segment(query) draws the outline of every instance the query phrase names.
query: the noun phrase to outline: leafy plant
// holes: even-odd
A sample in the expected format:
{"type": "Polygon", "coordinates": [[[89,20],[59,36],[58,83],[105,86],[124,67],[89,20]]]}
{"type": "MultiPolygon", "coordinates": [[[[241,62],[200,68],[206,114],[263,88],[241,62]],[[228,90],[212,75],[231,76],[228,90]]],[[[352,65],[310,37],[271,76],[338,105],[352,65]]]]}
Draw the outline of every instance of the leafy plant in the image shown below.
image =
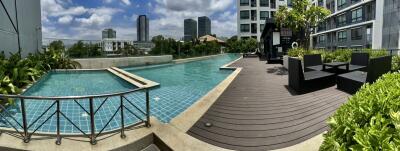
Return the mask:
{"type": "Polygon", "coordinates": [[[365,52],[370,54],[370,58],[374,58],[388,55],[388,52],[385,50],[375,50],[369,49],[361,50],[345,49],[341,49],[332,51],[318,50],[309,50],[301,48],[296,48],[298,49],[292,49],[288,51],[288,55],[291,57],[297,57],[302,59],[304,55],[315,54],[321,54],[324,63],[325,62],[331,62],[335,61],[340,62],[349,62],[351,59],[351,54],[354,52],[365,52]]]}
{"type": "Polygon", "coordinates": [[[400,56],[396,56],[398,55],[394,56],[393,55],[392,64],[392,70],[395,71],[400,71],[400,56]]]}
{"type": "Polygon", "coordinates": [[[347,103],[340,107],[334,115],[330,118],[328,122],[330,129],[324,136],[325,140],[320,148],[321,151],[342,150],[342,151],[349,150],[400,150],[400,72],[383,75],[375,84],[365,84],[355,95],[351,97],[347,103]]]}

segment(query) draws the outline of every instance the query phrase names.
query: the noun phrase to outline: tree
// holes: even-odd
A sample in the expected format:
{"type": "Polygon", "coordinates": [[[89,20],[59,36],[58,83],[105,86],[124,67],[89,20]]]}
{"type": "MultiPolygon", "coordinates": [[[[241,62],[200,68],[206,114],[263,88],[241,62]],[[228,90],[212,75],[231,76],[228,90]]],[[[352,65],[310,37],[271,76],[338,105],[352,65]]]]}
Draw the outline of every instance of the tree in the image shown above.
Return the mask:
{"type": "Polygon", "coordinates": [[[49,45],[49,50],[57,50],[64,51],[65,50],[65,46],[61,40],[56,40],[58,41],[52,41],[49,45]]]}
{"type": "Polygon", "coordinates": [[[285,27],[289,28],[298,35],[302,46],[306,49],[309,49],[310,37],[312,31],[318,24],[322,23],[331,12],[327,9],[319,6],[315,6],[310,3],[309,0],[293,0],[292,5],[292,9],[288,9],[286,6],[280,7],[276,14],[276,20],[277,24],[281,27],[285,27]]]}

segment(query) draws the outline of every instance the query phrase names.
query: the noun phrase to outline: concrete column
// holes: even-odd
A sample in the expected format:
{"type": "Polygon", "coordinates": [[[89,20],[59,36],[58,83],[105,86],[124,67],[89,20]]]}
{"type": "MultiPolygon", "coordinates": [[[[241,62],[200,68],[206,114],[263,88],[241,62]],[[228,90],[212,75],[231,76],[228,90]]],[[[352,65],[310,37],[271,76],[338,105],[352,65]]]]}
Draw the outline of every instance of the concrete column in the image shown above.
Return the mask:
{"type": "Polygon", "coordinates": [[[383,30],[383,25],[384,19],[383,15],[384,9],[384,0],[377,0],[376,3],[375,16],[375,20],[373,25],[372,38],[372,48],[374,49],[378,49],[382,48],[383,30]]]}

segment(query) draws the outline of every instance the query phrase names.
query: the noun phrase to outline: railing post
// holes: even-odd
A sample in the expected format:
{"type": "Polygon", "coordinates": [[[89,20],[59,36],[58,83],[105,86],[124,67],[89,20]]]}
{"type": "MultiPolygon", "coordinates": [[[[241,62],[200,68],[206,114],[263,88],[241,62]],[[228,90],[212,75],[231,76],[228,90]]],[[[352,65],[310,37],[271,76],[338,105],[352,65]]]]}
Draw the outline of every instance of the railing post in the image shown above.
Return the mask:
{"type": "Polygon", "coordinates": [[[61,143],[60,127],[60,101],[58,100],[56,100],[56,103],[57,107],[56,105],[57,110],[56,108],[57,123],[57,134],[56,145],[60,145],[61,143]]]}
{"type": "Polygon", "coordinates": [[[149,94],[149,90],[147,87],[145,91],[146,91],[146,119],[147,117],[146,123],[146,127],[151,127],[150,120],[150,101],[149,94]]]}
{"type": "Polygon", "coordinates": [[[94,115],[95,117],[94,113],[93,102],[93,98],[90,98],[89,104],[90,106],[90,118],[91,122],[90,120],[91,124],[91,135],[90,142],[93,146],[94,145],[97,143],[95,136],[96,138],[95,133],[95,126],[94,115]]]}
{"type": "Polygon", "coordinates": [[[26,116],[25,101],[22,97],[21,99],[21,104],[22,120],[24,121],[22,121],[24,133],[24,137],[23,141],[26,143],[28,143],[30,140],[28,133],[27,122],[26,116]]]}
{"type": "Polygon", "coordinates": [[[120,114],[121,118],[121,128],[122,126],[121,131],[121,138],[126,138],[126,135],[124,133],[124,108],[123,101],[123,97],[121,94],[120,99],[120,108],[121,116],[120,114]]]}

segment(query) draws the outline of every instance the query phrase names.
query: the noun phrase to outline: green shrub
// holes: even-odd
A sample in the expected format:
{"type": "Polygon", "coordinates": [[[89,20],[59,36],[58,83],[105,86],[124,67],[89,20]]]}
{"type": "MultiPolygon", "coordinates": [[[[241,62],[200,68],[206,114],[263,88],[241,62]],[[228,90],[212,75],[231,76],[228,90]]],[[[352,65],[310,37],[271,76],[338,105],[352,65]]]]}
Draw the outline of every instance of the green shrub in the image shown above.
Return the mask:
{"type": "Polygon", "coordinates": [[[373,84],[365,84],[355,95],[351,97],[347,103],[340,107],[334,115],[330,118],[328,122],[330,129],[327,134],[324,134],[325,139],[320,149],[321,151],[343,150],[400,150],[400,73],[393,73],[382,76],[378,81],[373,84]]]}
{"type": "Polygon", "coordinates": [[[395,71],[399,71],[400,69],[400,56],[393,56],[392,65],[392,70],[395,71]]]}
{"type": "MultiPolygon", "coordinates": [[[[351,59],[351,54],[357,50],[350,49],[340,49],[332,51],[320,50],[307,50],[300,48],[295,48],[297,49],[292,49],[288,51],[288,56],[293,57],[297,57],[301,59],[302,59],[304,55],[315,54],[321,54],[324,63],[325,62],[335,62],[333,61],[342,62],[349,62],[351,59]]],[[[357,52],[366,52],[370,54],[370,58],[374,58],[388,55],[388,52],[385,50],[378,50],[367,49],[359,51],[358,49],[357,52]]]]}

